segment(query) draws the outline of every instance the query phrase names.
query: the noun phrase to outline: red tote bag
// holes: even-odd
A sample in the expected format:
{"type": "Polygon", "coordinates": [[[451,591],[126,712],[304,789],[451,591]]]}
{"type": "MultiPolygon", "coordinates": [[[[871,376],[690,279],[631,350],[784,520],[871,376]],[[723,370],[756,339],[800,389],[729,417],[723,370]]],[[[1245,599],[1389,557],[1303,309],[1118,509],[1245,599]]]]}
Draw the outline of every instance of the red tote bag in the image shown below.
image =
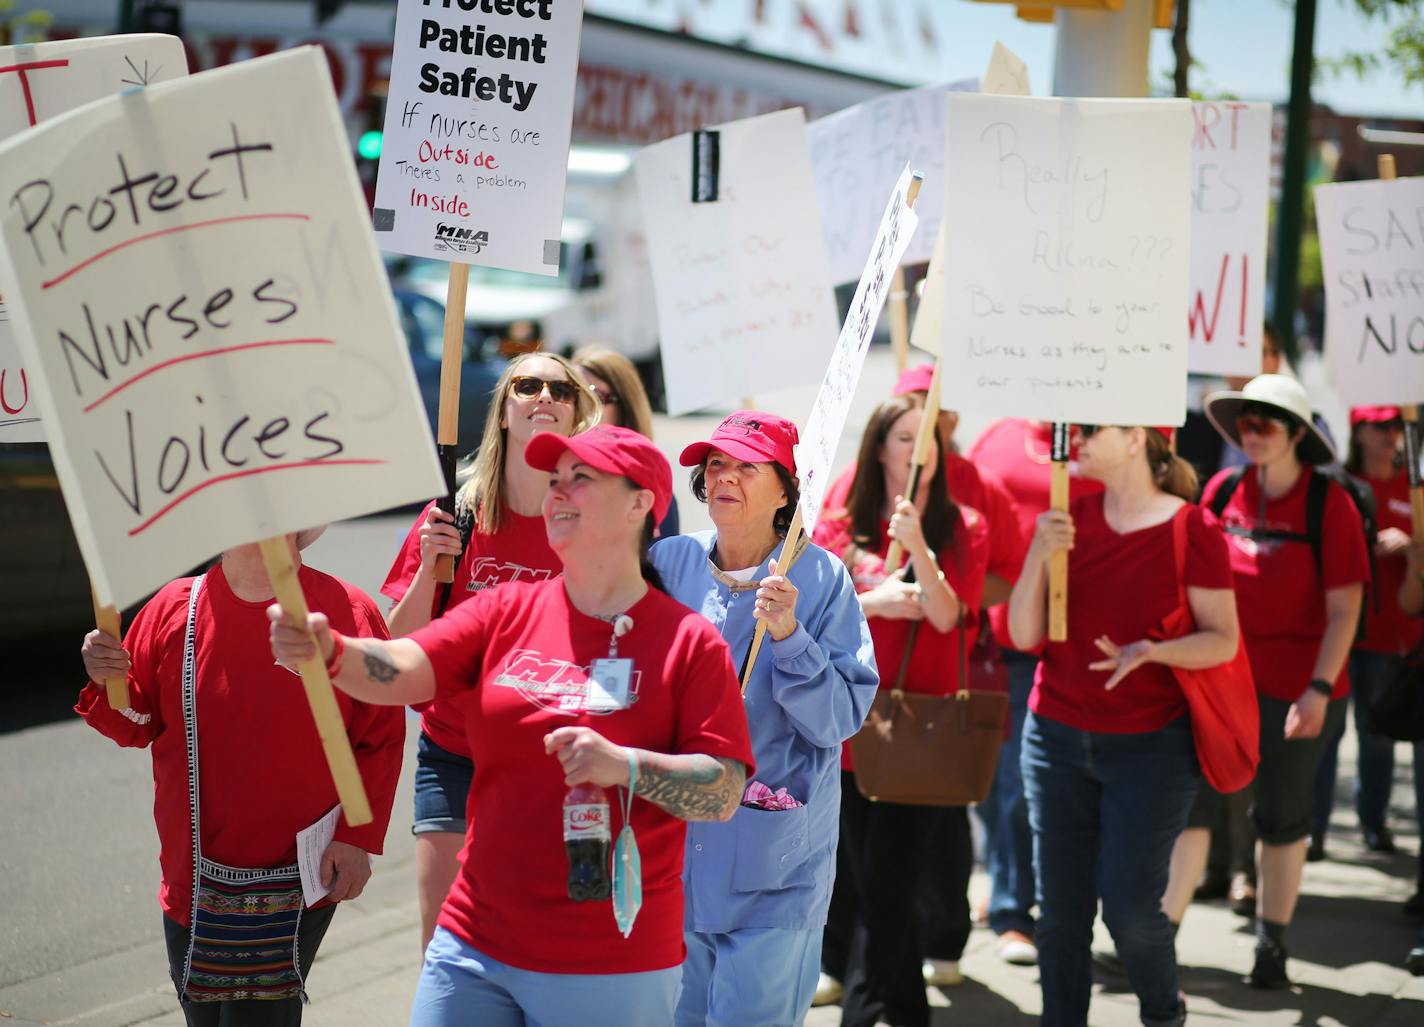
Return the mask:
{"type": "MultiPolygon", "coordinates": [[[[1208,783],[1220,793],[1233,793],[1253,781],[1259,761],[1259,707],[1243,636],[1233,659],[1215,667],[1200,669],[1170,668],[1188,702],[1198,760],[1208,783]]],[[[1182,507],[1173,520],[1174,553],[1179,595],[1179,607],[1168,616],[1153,636],[1163,640],[1186,636],[1197,630],[1189,606],[1184,579],[1187,543],[1186,518],[1191,508],[1190,503],[1182,507]]]]}

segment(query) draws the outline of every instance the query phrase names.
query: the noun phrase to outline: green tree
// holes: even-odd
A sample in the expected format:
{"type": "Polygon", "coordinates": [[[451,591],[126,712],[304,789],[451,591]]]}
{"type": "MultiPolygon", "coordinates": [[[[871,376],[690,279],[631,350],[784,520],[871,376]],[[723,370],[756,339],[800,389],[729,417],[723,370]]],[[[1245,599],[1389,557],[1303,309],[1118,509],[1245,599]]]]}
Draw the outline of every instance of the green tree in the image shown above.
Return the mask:
{"type": "Polygon", "coordinates": [[[1390,28],[1384,49],[1377,51],[1349,51],[1333,57],[1319,57],[1316,64],[1323,70],[1337,74],[1350,72],[1362,77],[1388,67],[1400,74],[1406,84],[1424,83],[1424,0],[1348,0],[1362,13],[1369,17],[1386,21],[1390,28]]]}

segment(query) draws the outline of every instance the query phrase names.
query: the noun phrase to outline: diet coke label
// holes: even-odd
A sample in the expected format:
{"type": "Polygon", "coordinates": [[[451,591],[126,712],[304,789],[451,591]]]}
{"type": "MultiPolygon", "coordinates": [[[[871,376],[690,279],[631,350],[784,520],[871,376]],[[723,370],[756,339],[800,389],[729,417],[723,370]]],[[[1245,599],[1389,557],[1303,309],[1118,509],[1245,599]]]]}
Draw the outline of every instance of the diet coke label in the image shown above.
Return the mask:
{"type": "Polygon", "coordinates": [[[611,841],[608,804],[597,803],[595,804],[568,804],[564,806],[563,835],[565,841],[594,840],[611,841]]]}

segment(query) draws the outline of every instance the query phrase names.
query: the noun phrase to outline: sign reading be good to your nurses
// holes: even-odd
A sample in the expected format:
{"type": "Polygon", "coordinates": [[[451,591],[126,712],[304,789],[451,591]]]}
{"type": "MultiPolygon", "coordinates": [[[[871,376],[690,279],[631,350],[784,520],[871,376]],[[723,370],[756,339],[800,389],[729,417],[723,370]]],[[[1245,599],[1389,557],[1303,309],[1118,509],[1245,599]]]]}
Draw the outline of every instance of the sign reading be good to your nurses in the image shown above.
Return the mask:
{"type": "Polygon", "coordinates": [[[105,100],[59,116],[0,147],[0,290],[7,298],[23,358],[41,371],[40,404],[69,513],[100,602],[122,607],[225,548],[433,496],[443,487],[425,418],[321,51],[308,46],[105,100]]]}
{"type": "Polygon", "coordinates": [[[582,0],[399,0],[373,222],[383,250],[461,263],[549,275],[558,274],[563,205],[583,7],[582,0]]]}
{"type": "Polygon", "coordinates": [[[1377,180],[1320,185],[1314,190],[1326,291],[1326,325],[1325,352],[1334,385],[1346,405],[1417,404],[1424,400],[1424,177],[1383,181],[1377,180]]]}
{"type": "Polygon", "coordinates": [[[796,108],[717,126],[715,156],[708,155],[706,183],[716,182],[716,199],[693,203],[693,136],[687,133],[643,149],[634,160],[655,287],[668,412],[677,414],[735,401],[751,392],[811,385],[818,381],[837,334],[836,310],[821,227],[803,112],[796,108]]]}
{"type": "MultiPolygon", "coordinates": [[[[187,75],[186,55],[178,37],[152,34],[136,34],[0,47],[0,140],[9,138],[47,119],[86,103],[127,90],[187,75]]],[[[0,443],[37,442],[46,440],[37,402],[33,397],[31,383],[35,372],[22,361],[0,296],[0,443]]]]}
{"type": "Polygon", "coordinates": [[[1068,100],[950,93],[946,144],[944,405],[949,408],[1056,422],[1115,424],[1181,424],[1185,416],[1187,326],[1182,309],[1189,285],[1191,204],[1191,108],[1188,100],[1068,100]]]}

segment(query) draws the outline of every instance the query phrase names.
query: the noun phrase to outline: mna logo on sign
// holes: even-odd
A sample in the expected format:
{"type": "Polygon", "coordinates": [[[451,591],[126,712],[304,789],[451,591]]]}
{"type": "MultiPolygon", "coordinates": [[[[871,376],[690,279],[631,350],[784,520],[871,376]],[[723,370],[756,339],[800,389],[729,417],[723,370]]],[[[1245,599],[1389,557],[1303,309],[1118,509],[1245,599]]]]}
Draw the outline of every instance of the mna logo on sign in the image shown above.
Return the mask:
{"type": "Polygon", "coordinates": [[[439,223],[436,230],[436,242],[461,252],[479,253],[489,242],[489,231],[477,230],[439,223]]]}

